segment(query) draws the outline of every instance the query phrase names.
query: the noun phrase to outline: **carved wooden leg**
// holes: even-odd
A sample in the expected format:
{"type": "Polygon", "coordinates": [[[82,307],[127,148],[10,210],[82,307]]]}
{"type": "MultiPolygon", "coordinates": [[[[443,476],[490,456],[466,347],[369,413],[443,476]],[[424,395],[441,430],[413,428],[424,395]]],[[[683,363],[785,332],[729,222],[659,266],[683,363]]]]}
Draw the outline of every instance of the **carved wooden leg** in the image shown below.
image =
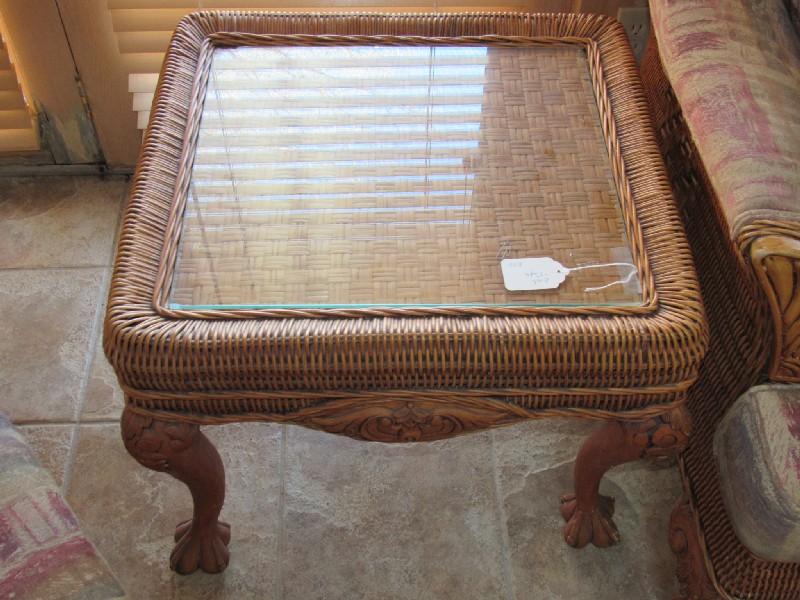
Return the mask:
{"type": "Polygon", "coordinates": [[[708,575],[699,540],[692,508],[687,497],[683,496],[675,506],[671,514],[669,532],[669,540],[670,546],[677,559],[677,575],[680,591],[674,600],[721,600],[721,596],[717,592],[708,575]]]}
{"type": "Polygon", "coordinates": [[[574,468],[575,492],[561,497],[561,514],[567,522],[564,529],[565,541],[571,546],[579,548],[591,543],[599,547],[607,547],[620,542],[620,536],[612,518],[615,498],[599,495],[599,485],[603,475],[612,467],[647,456],[657,456],[680,452],[686,445],[690,428],[688,414],[682,407],[667,414],[640,422],[610,421],[588,438],[579,452],[574,468]]]}
{"type": "Polygon", "coordinates": [[[166,472],[186,484],[192,494],[194,506],[193,518],[178,525],[175,532],[176,543],[170,558],[170,568],[181,574],[190,574],[199,568],[208,573],[218,573],[225,569],[229,560],[227,545],[230,539],[230,525],[217,521],[224,501],[225,488],[223,464],[214,446],[200,431],[198,426],[189,423],[165,421],[139,415],[126,408],[121,419],[122,436],[126,449],[142,465],[153,470],[166,472]]]}

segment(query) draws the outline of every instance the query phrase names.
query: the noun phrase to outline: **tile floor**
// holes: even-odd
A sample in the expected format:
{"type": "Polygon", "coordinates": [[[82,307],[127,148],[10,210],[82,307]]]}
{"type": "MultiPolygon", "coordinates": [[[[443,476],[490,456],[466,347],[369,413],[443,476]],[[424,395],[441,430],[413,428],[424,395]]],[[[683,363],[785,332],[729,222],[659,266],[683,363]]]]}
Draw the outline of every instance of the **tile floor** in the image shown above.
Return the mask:
{"type": "Polygon", "coordinates": [[[222,517],[233,525],[230,568],[222,575],[176,576],[166,567],[173,525],[190,514],[190,496],[184,487],[167,476],[142,469],[124,452],[116,424],[123,398],[100,348],[103,309],[113,256],[113,243],[128,182],[120,178],[0,178],[0,410],[8,412],[59,482],[82,523],[132,599],[217,598],[293,600],[420,599],[495,600],[670,599],[675,591],[674,561],[666,542],[668,514],[681,489],[675,468],[652,470],[646,463],[627,465],[610,472],[602,491],[615,496],[623,544],[607,550],[568,548],[563,542],[556,498],[570,488],[572,461],[582,441],[595,425],[578,421],[546,420],[429,444],[390,446],[364,443],[290,426],[262,424],[232,425],[209,429],[226,465],[228,496],[222,517]]]}

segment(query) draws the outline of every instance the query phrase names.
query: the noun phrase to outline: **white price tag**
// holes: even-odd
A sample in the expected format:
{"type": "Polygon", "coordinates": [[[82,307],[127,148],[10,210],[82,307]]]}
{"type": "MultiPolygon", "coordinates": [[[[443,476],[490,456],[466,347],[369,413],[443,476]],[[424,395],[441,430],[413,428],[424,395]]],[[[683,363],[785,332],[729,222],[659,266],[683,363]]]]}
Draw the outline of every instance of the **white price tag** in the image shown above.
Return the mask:
{"type": "Polygon", "coordinates": [[[506,259],[501,260],[501,266],[505,289],[512,291],[524,291],[550,289],[555,289],[564,281],[570,270],[557,261],[549,257],[506,259]]]}

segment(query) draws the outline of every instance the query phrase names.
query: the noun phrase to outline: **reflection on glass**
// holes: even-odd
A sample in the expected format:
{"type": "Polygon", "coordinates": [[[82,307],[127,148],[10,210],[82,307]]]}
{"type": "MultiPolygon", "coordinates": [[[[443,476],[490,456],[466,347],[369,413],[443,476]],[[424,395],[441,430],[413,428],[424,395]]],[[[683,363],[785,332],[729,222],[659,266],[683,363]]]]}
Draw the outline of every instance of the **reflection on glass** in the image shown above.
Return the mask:
{"type": "Polygon", "coordinates": [[[170,299],[171,307],[477,304],[557,305],[562,304],[640,304],[641,293],[630,255],[584,54],[579,47],[359,47],[247,47],[215,50],[204,106],[170,299]],[[572,271],[556,290],[508,291],[499,265],[502,258],[553,257],[566,267],[597,266],[572,271]]]}

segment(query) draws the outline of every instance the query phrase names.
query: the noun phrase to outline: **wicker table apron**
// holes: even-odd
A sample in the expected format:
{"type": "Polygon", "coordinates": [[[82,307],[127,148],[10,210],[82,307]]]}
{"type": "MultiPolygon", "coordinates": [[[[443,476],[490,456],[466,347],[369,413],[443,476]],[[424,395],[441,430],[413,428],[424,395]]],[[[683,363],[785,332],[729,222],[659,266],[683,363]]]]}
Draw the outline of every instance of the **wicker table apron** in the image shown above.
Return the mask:
{"type": "Polygon", "coordinates": [[[126,448],[143,466],[171,474],[188,485],[194,500],[194,517],[178,526],[170,566],[181,573],[222,571],[228,563],[229,526],[218,521],[225,490],[222,460],[198,427],[241,421],[288,422],[372,442],[428,441],[532,418],[569,416],[606,421],[584,444],[575,463],[576,489],[561,504],[568,544],[608,546],[620,540],[612,518],[614,500],[598,495],[600,477],[612,466],[645,456],[676,453],[686,445],[690,428],[683,404],[706,348],[707,328],[692,262],[656,143],[625,32],[616,22],[596,16],[504,14],[414,15],[317,15],[205,12],[187,16],[176,29],[163,67],[120,238],[105,326],[104,347],[127,396],[121,429],[126,448]],[[557,274],[530,271],[541,257],[561,262],[557,274]],[[511,280],[524,267],[522,290],[511,280]],[[530,282],[543,276],[545,290],[530,282]]]}

